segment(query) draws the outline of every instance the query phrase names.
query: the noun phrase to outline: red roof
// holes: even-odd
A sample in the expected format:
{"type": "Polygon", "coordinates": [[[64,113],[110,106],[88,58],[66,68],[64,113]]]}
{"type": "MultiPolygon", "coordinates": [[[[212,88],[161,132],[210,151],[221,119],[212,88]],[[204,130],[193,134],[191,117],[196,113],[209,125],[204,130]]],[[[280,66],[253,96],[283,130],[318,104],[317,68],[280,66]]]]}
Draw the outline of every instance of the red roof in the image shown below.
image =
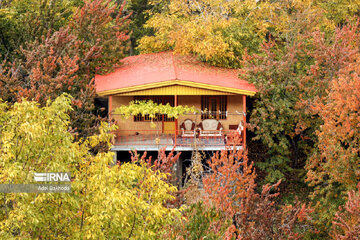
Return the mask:
{"type": "Polygon", "coordinates": [[[196,59],[195,57],[175,54],[171,52],[161,52],[127,57],[121,60],[122,64],[120,67],[113,72],[106,75],[96,75],[95,78],[96,92],[101,92],[118,89],[154,83],[164,82],[174,80],[180,80],[210,85],[237,89],[255,92],[257,91],[254,85],[238,78],[238,71],[234,69],[230,69],[215,67],[209,65],[196,59]]]}

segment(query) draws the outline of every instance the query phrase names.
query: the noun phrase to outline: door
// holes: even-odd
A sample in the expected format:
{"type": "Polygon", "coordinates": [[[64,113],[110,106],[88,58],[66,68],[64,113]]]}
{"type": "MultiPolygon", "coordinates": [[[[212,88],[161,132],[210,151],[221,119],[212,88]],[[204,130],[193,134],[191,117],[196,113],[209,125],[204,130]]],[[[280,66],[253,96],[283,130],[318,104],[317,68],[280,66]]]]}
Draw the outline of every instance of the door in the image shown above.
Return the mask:
{"type": "Polygon", "coordinates": [[[202,113],[201,118],[202,120],[210,118],[217,119],[226,119],[227,105],[227,96],[202,96],[201,101],[201,110],[204,111],[206,110],[206,112],[202,113]]]}

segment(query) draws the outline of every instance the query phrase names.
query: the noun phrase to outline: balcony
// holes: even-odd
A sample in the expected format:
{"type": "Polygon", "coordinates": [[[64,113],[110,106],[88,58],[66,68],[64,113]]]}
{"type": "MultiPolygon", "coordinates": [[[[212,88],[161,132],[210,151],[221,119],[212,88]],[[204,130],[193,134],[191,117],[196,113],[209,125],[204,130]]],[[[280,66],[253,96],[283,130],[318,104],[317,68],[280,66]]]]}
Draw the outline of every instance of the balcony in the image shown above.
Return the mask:
{"type": "Polygon", "coordinates": [[[156,151],[164,147],[168,152],[174,148],[177,151],[191,151],[195,149],[206,151],[215,151],[225,149],[227,144],[233,147],[243,148],[243,138],[239,135],[244,135],[236,130],[223,130],[220,136],[199,136],[198,132],[192,137],[182,137],[179,133],[175,134],[175,131],[164,133],[163,130],[144,129],[140,130],[116,130],[114,144],[112,151],[127,151],[131,150],[148,151],[156,151]],[[235,137],[237,144],[233,144],[235,137]]]}

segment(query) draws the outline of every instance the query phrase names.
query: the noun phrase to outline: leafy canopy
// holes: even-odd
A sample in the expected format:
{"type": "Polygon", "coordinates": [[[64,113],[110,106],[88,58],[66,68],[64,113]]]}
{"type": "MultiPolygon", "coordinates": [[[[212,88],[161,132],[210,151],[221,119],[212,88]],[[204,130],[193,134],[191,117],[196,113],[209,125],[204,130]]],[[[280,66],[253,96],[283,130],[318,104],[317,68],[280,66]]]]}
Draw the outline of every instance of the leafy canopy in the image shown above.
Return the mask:
{"type": "MultiPolygon", "coordinates": [[[[19,49],[22,56],[1,63],[0,70],[0,89],[3,99],[10,102],[15,102],[25,98],[34,100],[45,106],[47,99],[53,100],[64,92],[71,94],[73,98],[73,107],[75,111],[71,112],[71,120],[72,128],[76,130],[80,137],[86,137],[98,131],[99,119],[94,115],[95,109],[94,103],[95,93],[94,77],[96,71],[100,73],[112,71],[118,64],[120,59],[124,57],[129,37],[126,30],[128,26],[128,16],[122,16],[123,5],[115,3],[109,0],[97,0],[95,1],[85,1],[78,7],[71,9],[71,15],[66,21],[66,25],[51,29],[45,34],[41,34],[34,38],[29,38],[19,49]]],[[[51,13],[56,14],[58,1],[44,1],[44,6],[49,7],[51,13]],[[50,4],[55,3],[56,7],[50,4]]],[[[36,24],[32,24],[31,29],[37,29],[36,24]]],[[[29,9],[23,14],[28,14],[29,9]]],[[[20,12],[17,16],[21,16],[20,12]]]]}
{"type": "MultiPolygon", "coordinates": [[[[294,24],[293,20],[300,14],[305,12],[310,21],[314,16],[321,21],[323,25],[327,26],[326,22],[321,15],[317,14],[321,9],[311,1],[285,1],[287,0],[273,1],[235,0],[236,1],[218,0],[198,0],[192,1],[172,0],[170,1],[158,0],[152,2],[154,6],[162,6],[161,13],[154,12],[144,26],[154,30],[154,35],[142,37],[139,42],[139,49],[143,52],[155,52],[171,49],[178,53],[187,54],[193,54],[198,56],[203,60],[216,65],[228,67],[239,67],[241,58],[246,49],[252,53],[257,52],[260,44],[269,37],[274,37],[282,41],[286,40],[291,37],[293,31],[303,30],[294,24]]],[[[332,26],[330,22],[328,25],[332,26]]]]}
{"type": "Polygon", "coordinates": [[[13,183],[33,183],[33,172],[72,172],[71,193],[11,193],[5,194],[1,197],[0,218],[0,239],[94,239],[135,238],[158,239],[163,233],[163,227],[179,217],[179,210],[164,206],[165,202],[174,198],[171,193],[177,189],[165,182],[168,175],[157,170],[153,170],[143,162],[128,163],[109,167],[113,160],[113,153],[109,151],[93,154],[90,149],[102,142],[109,149],[113,135],[108,132],[116,128],[103,122],[98,135],[94,135],[81,142],[75,140],[69,131],[69,117],[68,112],[72,110],[70,96],[63,94],[54,101],[48,101],[45,107],[41,107],[35,102],[24,101],[10,105],[0,101],[0,184],[13,183]]]}

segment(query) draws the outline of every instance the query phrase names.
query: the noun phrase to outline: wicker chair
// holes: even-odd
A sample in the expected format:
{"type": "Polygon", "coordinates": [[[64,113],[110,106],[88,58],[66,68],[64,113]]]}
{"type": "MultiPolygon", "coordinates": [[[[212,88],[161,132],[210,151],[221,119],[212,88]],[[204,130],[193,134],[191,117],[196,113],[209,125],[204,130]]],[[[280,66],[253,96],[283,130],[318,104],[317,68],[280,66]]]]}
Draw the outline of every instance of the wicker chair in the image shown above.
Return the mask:
{"type": "Polygon", "coordinates": [[[195,123],[190,119],[186,119],[180,126],[181,133],[181,137],[195,137],[196,132],[195,123]]]}
{"type": "Polygon", "coordinates": [[[222,125],[218,120],[214,119],[205,119],[198,125],[199,131],[199,137],[219,136],[223,136],[223,129],[222,125]]]}

